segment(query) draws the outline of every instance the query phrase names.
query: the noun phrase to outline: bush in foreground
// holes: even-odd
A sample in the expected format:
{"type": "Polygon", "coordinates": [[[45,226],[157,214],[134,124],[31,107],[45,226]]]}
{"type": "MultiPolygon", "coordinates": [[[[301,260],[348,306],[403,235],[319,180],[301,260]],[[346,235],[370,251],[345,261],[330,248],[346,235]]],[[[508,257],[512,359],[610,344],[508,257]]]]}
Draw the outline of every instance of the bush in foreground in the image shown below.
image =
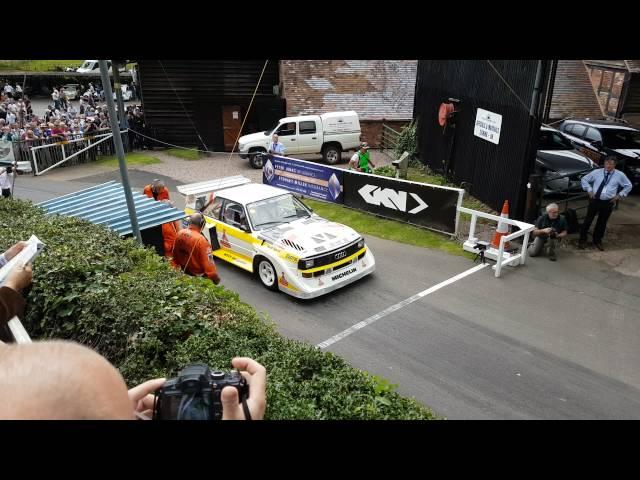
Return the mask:
{"type": "Polygon", "coordinates": [[[24,321],[25,327],[34,338],[60,338],[71,339],[96,349],[118,367],[130,386],[154,377],[174,375],[188,362],[204,362],[217,369],[228,369],[233,356],[250,356],[266,366],[268,373],[268,419],[432,419],[435,414],[413,400],[398,395],[386,381],[349,366],[342,358],[309,345],[282,337],[271,323],[259,317],[252,307],[240,301],[237,294],[204,279],[185,276],[171,268],[166,261],[149,249],[141,248],[132,239],[124,239],[102,227],[78,219],[56,216],[47,218],[41,210],[27,202],[5,199],[0,204],[0,248],[5,249],[17,241],[35,234],[48,245],[34,264],[34,282],[28,294],[28,305],[24,321]]]}

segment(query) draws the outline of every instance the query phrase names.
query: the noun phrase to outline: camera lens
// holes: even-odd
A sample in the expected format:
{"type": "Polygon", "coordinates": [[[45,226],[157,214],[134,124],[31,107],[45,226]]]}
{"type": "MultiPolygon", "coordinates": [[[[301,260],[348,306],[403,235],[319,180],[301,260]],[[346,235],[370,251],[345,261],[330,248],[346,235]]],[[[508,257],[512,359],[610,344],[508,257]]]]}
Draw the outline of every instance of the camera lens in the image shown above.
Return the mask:
{"type": "Polygon", "coordinates": [[[211,372],[211,378],[215,380],[223,380],[225,376],[225,374],[224,372],[216,371],[215,372],[211,372]]]}

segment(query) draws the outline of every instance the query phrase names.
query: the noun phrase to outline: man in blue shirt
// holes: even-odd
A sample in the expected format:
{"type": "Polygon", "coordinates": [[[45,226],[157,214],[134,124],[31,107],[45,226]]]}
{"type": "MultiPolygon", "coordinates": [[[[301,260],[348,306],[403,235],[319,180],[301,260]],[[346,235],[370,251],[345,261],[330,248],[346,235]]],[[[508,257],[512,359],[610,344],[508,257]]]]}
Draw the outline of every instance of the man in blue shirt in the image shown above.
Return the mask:
{"type": "Polygon", "coordinates": [[[605,232],[607,222],[616,201],[628,195],[632,188],[632,184],[624,173],[615,169],[617,158],[610,156],[605,158],[604,168],[594,170],[581,179],[582,189],[588,193],[589,197],[588,211],[581,228],[578,248],[584,250],[588,231],[595,216],[598,216],[593,235],[593,243],[600,251],[604,250],[601,242],[605,232]]]}
{"type": "Polygon", "coordinates": [[[285,148],[283,144],[278,141],[279,138],[277,134],[274,133],[272,137],[272,141],[270,143],[268,147],[268,153],[271,154],[280,155],[284,155],[285,151],[285,148]]]}

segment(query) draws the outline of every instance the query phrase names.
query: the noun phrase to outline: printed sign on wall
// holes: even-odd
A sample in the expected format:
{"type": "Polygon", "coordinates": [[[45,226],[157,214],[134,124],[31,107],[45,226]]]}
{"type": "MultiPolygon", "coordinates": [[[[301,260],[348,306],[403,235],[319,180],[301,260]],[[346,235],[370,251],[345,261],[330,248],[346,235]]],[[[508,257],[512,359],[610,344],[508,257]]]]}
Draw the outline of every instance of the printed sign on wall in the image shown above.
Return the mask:
{"type": "Polygon", "coordinates": [[[498,114],[479,108],[478,107],[474,129],[474,135],[495,144],[499,143],[502,119],[502,115],[498,114]]]}

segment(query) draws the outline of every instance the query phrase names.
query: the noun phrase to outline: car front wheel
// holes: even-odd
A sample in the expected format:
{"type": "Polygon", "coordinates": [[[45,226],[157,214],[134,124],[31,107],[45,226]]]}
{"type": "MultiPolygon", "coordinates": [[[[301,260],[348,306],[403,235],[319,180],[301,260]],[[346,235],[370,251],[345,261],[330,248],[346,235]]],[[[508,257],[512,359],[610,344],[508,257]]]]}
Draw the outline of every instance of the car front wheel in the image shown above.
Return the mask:
{"type": "Polygon", "coordinates": [[[264,152],[260,151],[256,151],[258,152],[253,152],[249,154],[249,161],[251,166],[256,169],[260,169],[263,168],[264,164],[264,160],[263,156],[264,152]]]}
{"type": "Polygon", "coordinates": [[[270,290],[278,290],[277,281],[277,273],[272,263],[268,260],[263,258],[258,263],[258,275],[262,283],[265,287],[270,290]]]}

